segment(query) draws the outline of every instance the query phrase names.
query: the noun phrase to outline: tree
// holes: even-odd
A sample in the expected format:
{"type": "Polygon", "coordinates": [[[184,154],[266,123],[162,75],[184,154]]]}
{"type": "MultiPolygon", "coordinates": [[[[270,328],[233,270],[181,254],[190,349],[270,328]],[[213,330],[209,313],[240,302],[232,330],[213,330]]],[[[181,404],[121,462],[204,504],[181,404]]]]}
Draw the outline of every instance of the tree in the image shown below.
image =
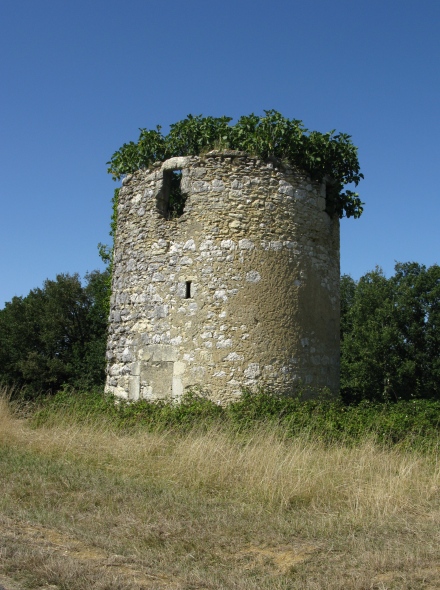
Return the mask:
{"type": "Polygon", "coordinates": [[[94,271],[86,276],[86,286],[82,285],[78,275],[58,274],[55,280],[46,280],[42,289],[38,288],[33,290],[25,297],[14,297],[0,312],[0,380],[23,387],[31,396],[40,392],[55,391],[65,384],[70,384],[76,387],[88,387],[102,384],[105,376],[105,351],[107,327],[107,293],[108,287],[107,274],[94,271]]]}
{"type": "Polygon", "coordinates": [[[346,401],[359,401],[363,399],[382,401],[418,398],[434,398],[440,395],[440,335],[438,329],[440,317],[440,267],[436,265],[429,268],[415,263],[398,263],[395,268],[395,275],[388,280],[379,268],[365,275],[356,283],[349,277],[344,276],[341,280],[341,392],[346,401]]]}

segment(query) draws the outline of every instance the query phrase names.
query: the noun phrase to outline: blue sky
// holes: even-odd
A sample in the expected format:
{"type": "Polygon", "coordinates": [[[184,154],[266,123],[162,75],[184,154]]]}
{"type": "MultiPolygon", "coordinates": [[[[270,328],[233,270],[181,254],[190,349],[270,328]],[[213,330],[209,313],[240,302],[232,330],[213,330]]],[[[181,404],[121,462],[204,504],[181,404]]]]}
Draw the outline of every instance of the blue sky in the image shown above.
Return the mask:
{"type": "Polygon", "coordinates": [[[389,277],[396,262],[415,261],[429,266],[439,262],[440,187],[438,177],[440,157],[440,3],[433,0],[332,0],[271,0],[176,1],[121,0],[0,0],[0,308],[15,295],[24,295],[58,273],[84,273],[102,266],[97,253],[97,242],[109,243],[110,201],[115,185],[106,171],[106,162],[123,143],[137,138],[139,127],[167,126],[191,114],[234,117],[268,109],[278,109],[285,117],[302,119],[306,127],[324,132],[333,129],[351,134],[366,178],[358,188],[366,209],[361,219],[341,222],[341,271],[357,278],[379,264],[389,277]]]}

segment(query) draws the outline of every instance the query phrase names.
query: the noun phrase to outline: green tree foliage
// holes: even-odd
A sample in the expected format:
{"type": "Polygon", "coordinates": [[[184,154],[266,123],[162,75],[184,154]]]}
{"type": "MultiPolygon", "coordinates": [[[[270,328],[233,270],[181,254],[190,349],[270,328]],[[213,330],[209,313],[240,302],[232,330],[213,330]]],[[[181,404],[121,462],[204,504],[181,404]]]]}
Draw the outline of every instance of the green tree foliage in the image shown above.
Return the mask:
{"type": "Polygon", "coordinates": [[[116,181],[128,173],[151,166],[154,162],[177,156],[198,155],[211,149],[229,149],[240,150],[266,159],[272,158],[293,163],[310,173],[313,178],[327,183],[327,213],[356,218],[362,214],[363,206],[358,194],[349,189],[343,190],[346,185],[357,186],[363,176],[360,170],[357,154],[357,148],[352,144],[350,136],[344,133],[308,131],[300,120],[286,118],[274,110],[269,110],[261,117],[254,114],[240,117],[235,125],[230,125],[231,118],[225,116],[217,118],[188,115],[186,119],[172,124],[168,135],[162,135],[160,125],[154,130],[140,129],[139,141],[127,143],[114,153],[108,163],[108,171],[116,181]]]}
{"type": "Polygon", "coordinates": [[[102,384],[105,376],[105,352],[107,328],[108,273],[95,271],[86,275],[86,285],[82,285],[78,275],[59,274],[55,280],[46,280],[42,289],[34,289],[25,297],[14,297],[0,312],[0,380],[7,383],[13,383],[23,388],[28,395],[57,390],[64,384],[70,384],[78,388],[84,388],[102,384]]]}
{"type": "Polygon", "coordinates": [[[379,268],[363,276],[357,283],[347,276],[341,278],[341,390],[345,401],[359,401],[363,399],[382,401],[393,401],[418,398],[440,398],[440,268],[437,264],[428,268],[416,263],[400,263],[395,266],[395,275],[387,279],[379,268]]]}

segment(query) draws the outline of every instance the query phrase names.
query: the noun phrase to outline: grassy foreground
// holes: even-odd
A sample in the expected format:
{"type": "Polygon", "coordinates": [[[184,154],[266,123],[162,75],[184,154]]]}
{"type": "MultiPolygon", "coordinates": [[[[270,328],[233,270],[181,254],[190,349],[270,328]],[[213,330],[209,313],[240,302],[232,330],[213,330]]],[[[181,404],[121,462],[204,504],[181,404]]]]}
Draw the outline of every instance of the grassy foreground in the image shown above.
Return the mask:
{"type": "Polygon", "coordinates": [[[78,405],[67,393],[27,417],[18,417],[4,397],[0,402],[0,529],[1,533],[0,574],[19,580],[22,588],[48,588],[64,590],[211,589],[434,589],[440,587],[440,467],[434,417],[436,408],[430,405],[422,418],[402,414],[387,431],[383,422],[379,428],[355,428],[337,420],[337,409],[328,408],[326,413],[301,405],[309,416],[308,423],[276,405],[281,402],[260,397],[265,411],[251,406],[225,411],[191,400],[175,414],[173,408],[113,408],[104,399],[90,396],[78,405]],[[406,436],[396,425],[406,421],[406,436]]]}

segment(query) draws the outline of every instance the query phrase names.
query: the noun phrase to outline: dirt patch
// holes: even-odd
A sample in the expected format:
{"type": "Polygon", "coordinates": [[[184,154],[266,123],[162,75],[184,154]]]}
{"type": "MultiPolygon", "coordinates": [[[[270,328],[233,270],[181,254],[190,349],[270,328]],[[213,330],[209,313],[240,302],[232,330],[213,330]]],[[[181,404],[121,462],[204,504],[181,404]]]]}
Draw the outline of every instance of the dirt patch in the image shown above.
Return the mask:
{"type": "Polygon", "coordinates": [[[319,548],[311,545],[297,545],[299,546],[261,547],[251,546],[239,552],[237,557],[246,561],[244,568],[249,569],[263,565],[272,567],[274,573],[285,574],[291,572],[294,567],[308,560],[319,548]]]}

